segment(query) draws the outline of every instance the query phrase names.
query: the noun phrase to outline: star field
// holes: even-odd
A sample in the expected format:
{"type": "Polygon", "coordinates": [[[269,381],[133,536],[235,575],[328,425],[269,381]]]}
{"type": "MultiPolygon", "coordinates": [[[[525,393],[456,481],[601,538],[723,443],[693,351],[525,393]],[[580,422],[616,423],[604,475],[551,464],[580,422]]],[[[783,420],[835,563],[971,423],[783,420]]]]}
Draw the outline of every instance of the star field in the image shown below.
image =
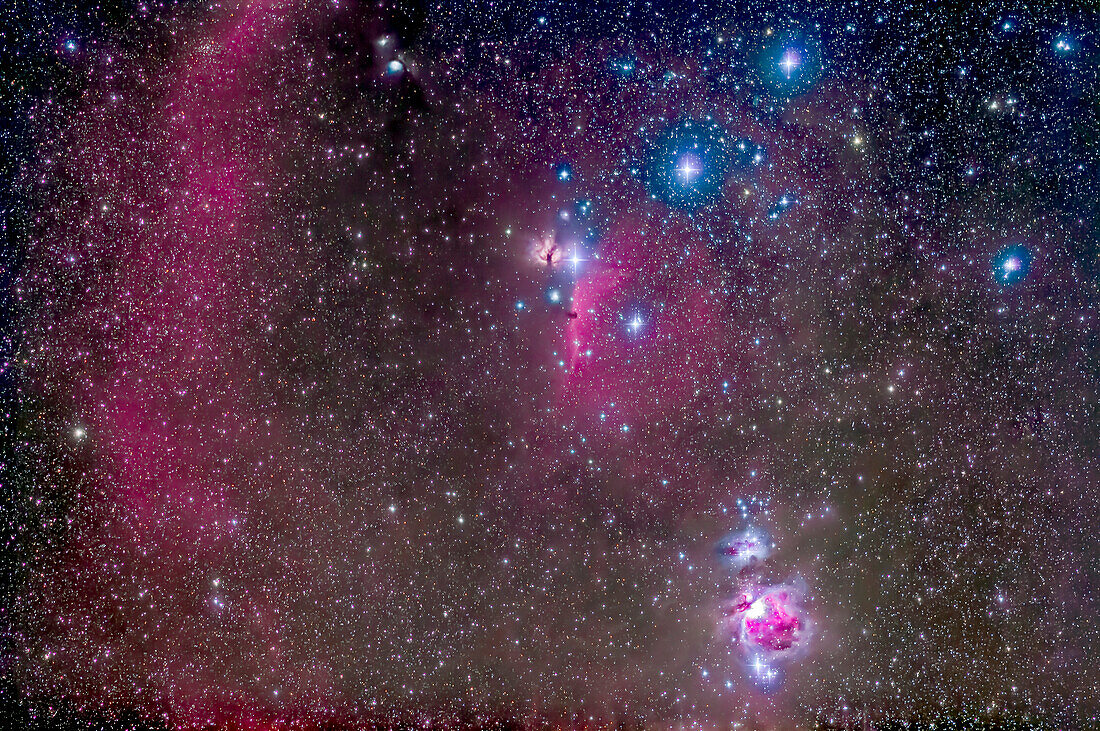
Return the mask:
{"type": "Polygon", "coordinates": [[[551,2],[18,0],[1,11],[5,242],[0,261],[0,474],[2,714],[17,728],[1090,728],[1100,722],[1098,364],[1099,14],[1085,3],[928,5],[901,3],[551,2]]]}

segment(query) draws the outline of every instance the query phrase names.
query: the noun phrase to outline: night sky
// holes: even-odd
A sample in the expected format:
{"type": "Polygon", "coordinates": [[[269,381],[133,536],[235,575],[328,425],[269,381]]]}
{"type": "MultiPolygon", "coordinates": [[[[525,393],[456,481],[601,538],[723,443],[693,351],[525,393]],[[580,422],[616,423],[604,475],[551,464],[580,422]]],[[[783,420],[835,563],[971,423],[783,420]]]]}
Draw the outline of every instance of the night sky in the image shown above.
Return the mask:
{"type": "Polygon", "coordinates": [[[0,366],[0,700],[18,728],[514,728],[777,729],[912,722],[1084,729],[1100,722],[1100,10],[1059,2],[949,3],[482,0],[8,0],[0,11],[1,174],[0,366]]]}

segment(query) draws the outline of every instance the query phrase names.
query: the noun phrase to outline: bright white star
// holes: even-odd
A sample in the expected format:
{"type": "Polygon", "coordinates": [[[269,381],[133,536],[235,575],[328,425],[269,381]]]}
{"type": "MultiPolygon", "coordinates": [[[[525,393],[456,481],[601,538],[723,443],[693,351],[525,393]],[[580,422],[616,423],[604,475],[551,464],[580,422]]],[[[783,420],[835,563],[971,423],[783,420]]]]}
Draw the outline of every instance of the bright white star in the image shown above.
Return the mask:
{"type": "Polygon", "coordinates": [[[701,172],[701,168],[697,166],[696,162],[691,155],[684,155],[681,159],[677,171],[684,180],[689,183],[697,174],[701,172]]]}
{"type": "Polygon", "coordinates": [[[788,79],[790,79],[793,70],[799,67],[800,63],[797,55],[793,51],[787,50],[779,64],[788,79]]]}

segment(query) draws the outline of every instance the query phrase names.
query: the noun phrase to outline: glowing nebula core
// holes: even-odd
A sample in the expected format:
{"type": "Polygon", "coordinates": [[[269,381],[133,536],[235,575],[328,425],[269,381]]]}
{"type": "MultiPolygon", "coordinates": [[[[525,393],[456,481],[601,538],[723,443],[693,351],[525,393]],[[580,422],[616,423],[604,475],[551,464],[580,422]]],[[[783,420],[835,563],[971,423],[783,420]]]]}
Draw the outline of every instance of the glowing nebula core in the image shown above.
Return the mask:
{"type": "Polygon", "coordinates": [[[725,622],[730,638],[740,647],[747,660],[769,663],[785,662],[802,654],[807,648],[813,632],[813,623],[808,612],[803,606],[803,589],[796,581],[786,584],[747,591],[743,593],[726,608],[725,622]]]}

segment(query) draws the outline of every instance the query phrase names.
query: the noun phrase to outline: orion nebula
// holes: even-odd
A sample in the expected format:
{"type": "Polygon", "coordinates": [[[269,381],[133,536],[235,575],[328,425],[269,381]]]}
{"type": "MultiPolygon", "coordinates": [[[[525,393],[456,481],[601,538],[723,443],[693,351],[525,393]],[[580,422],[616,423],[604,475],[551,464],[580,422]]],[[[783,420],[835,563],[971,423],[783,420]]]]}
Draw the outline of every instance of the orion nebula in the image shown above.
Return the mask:
{"type": "Polygon", "coordinates": [[[788,661],[806,650],[812,634],[812,620],[801,604],[805,588],[798,581],[782,585],[754,588],[743,593],[731,603],[726,612],[728,625],[727,630],[751,663],[763,662],[774,663],[788,661]]]}
{"type": "Polygon", "coordinates": [[[1097,609],[1098,199],[1100,99],[1096,8],[1063,3],[950,7],[879,3],[594,2],[362,0],[21,0],[4,9],[5,188],[0,265],[0,558],[0,726],[25,729],[1090,728],[1098,722],[1097,609]]]}

